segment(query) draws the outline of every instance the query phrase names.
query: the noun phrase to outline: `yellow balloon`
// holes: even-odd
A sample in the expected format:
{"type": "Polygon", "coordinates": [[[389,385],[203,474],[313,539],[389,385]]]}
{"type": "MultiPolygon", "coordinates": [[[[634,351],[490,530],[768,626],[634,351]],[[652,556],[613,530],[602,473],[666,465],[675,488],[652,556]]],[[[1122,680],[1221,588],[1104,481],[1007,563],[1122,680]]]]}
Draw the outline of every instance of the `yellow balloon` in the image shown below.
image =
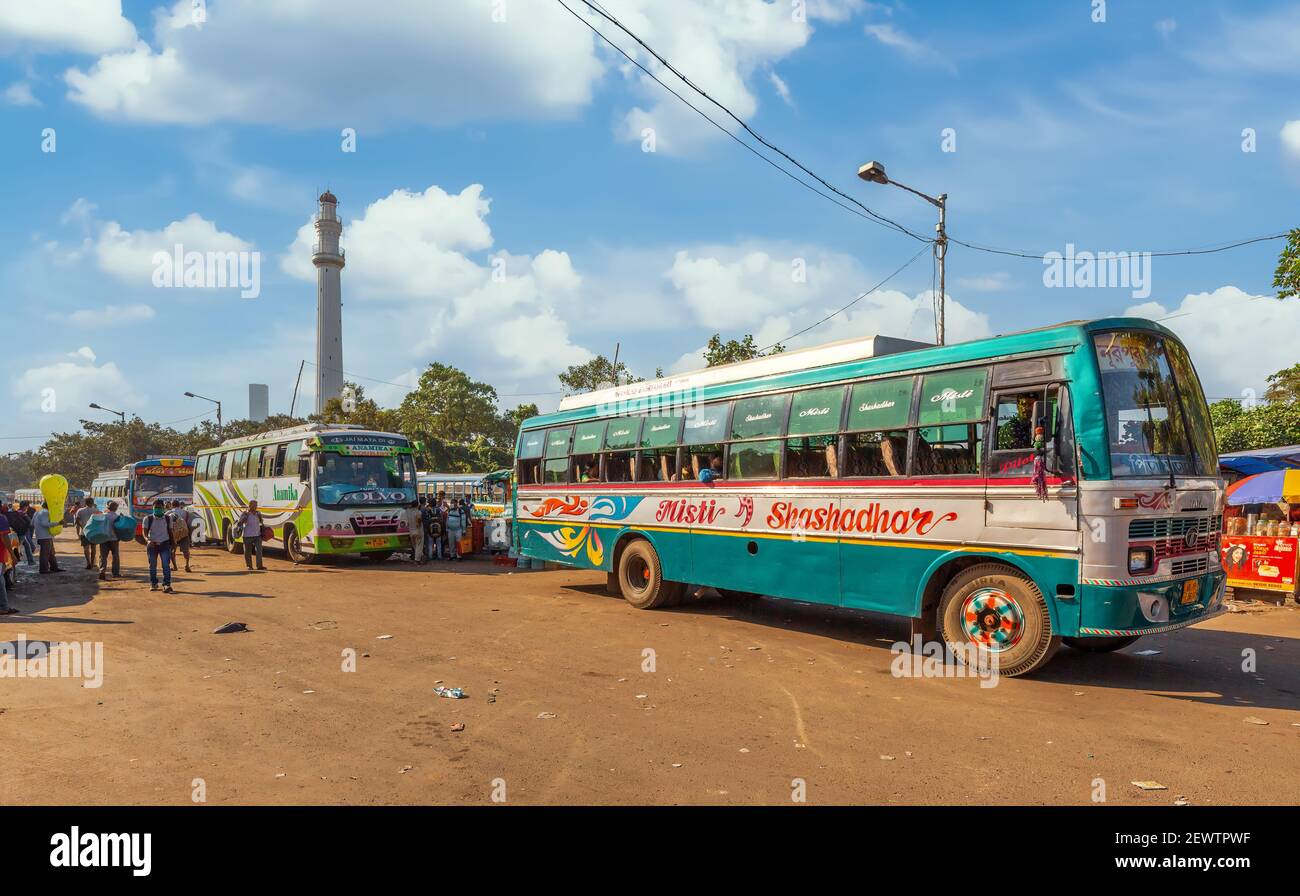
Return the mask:
{"type": "Polygon", "coordinates": [[[65,477],[59,474],[47,474],[40,479],[38,485],[41,492],[52,523],[50,529],[51,535],[57,536],[62,530],[61,523],[66,510],[66,502],[68,490],[68,483],[65,477]]]}

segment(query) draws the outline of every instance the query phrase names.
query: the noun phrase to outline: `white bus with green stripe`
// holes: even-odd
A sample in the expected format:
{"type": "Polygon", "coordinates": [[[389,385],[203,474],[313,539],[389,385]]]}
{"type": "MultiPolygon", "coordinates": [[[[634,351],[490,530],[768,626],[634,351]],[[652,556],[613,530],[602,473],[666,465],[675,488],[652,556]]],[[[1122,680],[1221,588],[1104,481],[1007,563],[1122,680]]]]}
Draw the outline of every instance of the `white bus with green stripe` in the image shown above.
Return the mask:
{"type": "Polygon", "coordinates": [[[252,500],[256,500],[266,524],[294,562],[306,562],[317,556],[359,554],[381,559],[410,547],[410,529],[405,514],[416,502],[416,472],[411,443],[402,435],[368,430],[358,426],[334,424],[309,424],[225,441],[219,447],[199,452],[195,468],[193,508],[201,520],[201,539],[221,542],[231,552],[239,551],[242,537],[235,524],[252,500]]]}

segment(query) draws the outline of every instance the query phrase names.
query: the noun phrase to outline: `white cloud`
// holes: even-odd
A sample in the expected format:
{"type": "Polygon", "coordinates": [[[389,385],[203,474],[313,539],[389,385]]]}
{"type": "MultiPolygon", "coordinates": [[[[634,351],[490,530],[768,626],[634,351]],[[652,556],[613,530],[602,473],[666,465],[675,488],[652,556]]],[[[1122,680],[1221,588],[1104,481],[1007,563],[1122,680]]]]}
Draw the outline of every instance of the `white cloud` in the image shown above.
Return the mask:
{"type": "Polygon", "coordinates": [[[768,76],[770,81],[780,98],[788,105],[794,106],[790,90],[786,82],[774,71],[769,71],[768,76]]]}
{"type": "Polygon", "coordinates": [[[162,252],[171,257],[176,246],[181,244],[184,252],[217,252],[252,251],[252,244],[230,233],[219,230],[215,224],[194,212],[182,219],[171,222],[160,230],[124,230],[116,220],[102,223],[92,248],[98,264],[101,269],[124,282],[139,285],[151,284],[154,267],[154,253],[162,252]]]}
{"type": "Polygon", "coordinates": [[[66,320],[74,326],[99,329],[130,325],[154,319],[156,315],[152,307],[144,304],[118,305],[109,304],[96,308],[82,308],[67,315],[66,320]]]}
{"type": "Polygon", "coordinates": [[[864,29],[865,34],[887,47],[896,50],[908,60],[919,63],[938,65],[950,72],[955,72],[955,65],[944,53],[908,35],[891,24],[867,24],[864,29]]]}
{"type": "Polygon", "coordinates": [[[136,39],[135,27],[122,15],[120,0],[14,0],[0,5],[0,54],[16,51],[102,53],[129,47],[136,39]]]}
{"type": "Polygon", "coordinates": [[[1296,363],[1293,341],[1279,336],[1300,333],[1300,300],[1278,300],[1271,295],[1251,295],[1234,286],[1223,286],[1211,292],[1188,294],[1174,307],[1167,308],[1159,302],[1149,302],[1127,308],[1124,315],[1156,319],[1175,332],[1186,345],[1209,398],[1242,397],[1250,389],[1257,396],[1262,394],[1269,375],[1296,363]]]}
{"type": "MultiPolygon", "coordinates": [[[[639,144],[645,127],[654,128],[658,152],[687,153],[722,136],[596,37],[558,4],[533,0],[496,5],[480,0],[441,0],[433,11],[426,0],[372,0],[359,18],[351,0],[225,0],[198,26],[189,17],[189,0],[182,0],[156,18],[152,39],[119,44],[87,67],[72,67],[65,74],[70,98],[101,117],[195,125],[222,121],[264,123],[287,127],[354,127],[364,134],[395,125],[451,126],[490,120],[572,118],[589,104],[599,81],[612,69],[621,71],[633,94],[617,115],[616,134],[639,144]]],[[[758,109],[751,82],[810,40],[813,21],[843,21],[866,6],[859,0],[819,0],[807,6],[805,20],[796,20],[789,4],[719,0],[622,0],[612,11],[693,80],[745,118],[758,109]]],[[[688,89],[616,28],[579,3],[576,10],[634,57],[680,89],[688,89]]],[[[780,78],[767,75],[784,99],[780,78]]]]}
{"type": "Polygon", "coordinates": [[[112,361],[96,366],[93,351],[86,347],[72,355],[76,360],[65,360],[31,368],[22,373],[12,382],[11,391],[22,413],[61,415],[78,413],[92,401],[104,401],[108,395],[120,405],[138,408],[147,403],[147,398],[139,393],[112,361]]]}
{"type": "Polygon", "coordinates": [[[595,54],[590,33],[554,3],[514,2],[504,5],[505,21],[493,21],[495,5],[475,0],[440,0],[435,10],[424,0],[372,0],[360,17],[352,0],[228,0],[213,8],[200,27],[188,20],[188,0],[183,0],[157,20],[152,41],[106,54],[87,69],[72,68],[65,75],[72,99],[104,117],[191,124],[225,121],[269,123],[281,126],[374,129],[397,123],[449,125],[475,120],[568,117],[587,104],[603,68],[595,54]]]}
{"type": "Polygon", "coordinates": [[[20,81],[10,85],[4,90],[2,95],[4,102],[10,105],[28,107],[41,105],[33,94],[29,83],[20,81]]]}
{"type": "Polygon", "coordinates": [[[1177,29],[1177,21],[1172,18],[1165,18],[1157,21],[1154,26],[1157,32],[1163,37],[1169,37],[1177,29]]]}
{"type": "Polygon", "coordinates": [[[1300,120],[1293,120],[1285,123],[1280,132],[1280,138],[1284,154],[1293,160],[1300,161],[1300,120]]]}

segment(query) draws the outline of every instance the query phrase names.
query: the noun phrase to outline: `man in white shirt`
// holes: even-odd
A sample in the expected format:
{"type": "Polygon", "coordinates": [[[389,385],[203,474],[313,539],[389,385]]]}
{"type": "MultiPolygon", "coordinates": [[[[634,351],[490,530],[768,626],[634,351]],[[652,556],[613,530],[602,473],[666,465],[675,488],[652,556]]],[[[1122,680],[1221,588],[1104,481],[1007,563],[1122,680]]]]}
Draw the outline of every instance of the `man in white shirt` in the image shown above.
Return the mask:
{"type": "Polygon", "coordinates": [[[54,546],[54,537],[50,530],[54,524],[47,504],[42,504],[41,509],[37,511],[32,520],[33,535],[38,544],[39,550],[39,573],[44,574],[62,572],[58,564],[54,546]]]}

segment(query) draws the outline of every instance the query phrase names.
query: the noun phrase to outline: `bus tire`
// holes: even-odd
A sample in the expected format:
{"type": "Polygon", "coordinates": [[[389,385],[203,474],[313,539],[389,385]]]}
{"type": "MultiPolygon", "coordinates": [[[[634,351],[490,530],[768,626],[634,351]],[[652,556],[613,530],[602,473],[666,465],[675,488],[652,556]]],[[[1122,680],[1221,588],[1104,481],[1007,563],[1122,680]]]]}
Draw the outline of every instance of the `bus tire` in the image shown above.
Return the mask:
{"type": "Polygon", "coordinates": [[[660,561],[652,545],[644,539],[636,539],[626,546],[620,557],[618,573],[620,590],[625,600],[637,609],[654,609],[672,605],[680,600],[682,583],[664,581],[660,561]]]}
{"type": "Polygon", "coordinates": [[[315,554],[309,554],[303,551],[300,537],[295,527],[286,524],[284,528],[284,535],[283,540],[287,557],[293,563],[297,565],[303,565],[311,563],[315,559],[315,554]]]}
{"type": "Polygon", "coordinates": [[[1141,635],[1108,637],[1085,637],[1081,638],[1069,637],[1062,639],[1065,645],[1080,651],[1096,653],[1108,653],[1122,649],[1138,641],[1141,635]]]}
{"type": "Polygon", "coordinates": [[[999,676],[1014,677],[1031,673],[1047,663],[1060,647],[1061,637],[1053,634],[1047,605],[1040,590],[1027,576],[1011,567],[998,563],[979,563],[958,573],[946,586],[938,610],[938,629],[949,649],[963,662],[971,645],[987,649],[996,656],[999,676]]]}
{"type": "Polygon", "coordinates": [[[223,526],[223,546],[228,553],[235,554],[240,554],[242,551],[242,547],[234,538],[234,524],[228,521],[223,526]]]}

